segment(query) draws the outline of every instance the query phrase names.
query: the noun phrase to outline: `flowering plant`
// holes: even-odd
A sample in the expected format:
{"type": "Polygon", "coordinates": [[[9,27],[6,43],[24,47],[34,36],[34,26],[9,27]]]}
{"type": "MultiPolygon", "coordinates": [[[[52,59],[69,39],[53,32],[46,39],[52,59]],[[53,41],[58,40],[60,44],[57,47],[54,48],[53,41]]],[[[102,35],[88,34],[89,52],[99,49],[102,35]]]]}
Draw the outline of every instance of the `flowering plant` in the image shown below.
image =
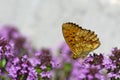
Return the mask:
{"type": "Polygon", "coordinates": [[[9,26],[6,26],[0,30],[0,80],[120,80],[120,49],[116,48],[113,48],[112,52],[108,55],[110,56],[106,56],[103,54],[97,54],[89,55],[80,63],[79,61],[81,60],[72,60],[70,56],[72,53],[67,44],[63,43],[61,45],[58,49],[57,54],[57,56],[53,55],[54,51],[49,48],[43,48],[39,50],[34,49],[23,35],[21,35],[19,31],[16,29],[8,25],[9,26]]]}

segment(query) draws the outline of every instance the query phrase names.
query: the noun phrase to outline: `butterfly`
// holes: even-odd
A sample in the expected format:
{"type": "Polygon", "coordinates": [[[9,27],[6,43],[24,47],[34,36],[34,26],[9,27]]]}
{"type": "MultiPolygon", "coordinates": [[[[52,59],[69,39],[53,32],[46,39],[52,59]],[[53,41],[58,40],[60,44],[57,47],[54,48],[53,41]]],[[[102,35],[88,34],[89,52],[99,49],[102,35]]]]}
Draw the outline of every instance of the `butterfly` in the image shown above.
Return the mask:
{"type": "Polygon", "coordinates": [[[99,47],[101,43],[100,42],[98,36],[97,38],[97,34],[93,33],[95,32],[90,30],[84,29],[78,25],[74,23],[70,22],[66,22],[68,23],[63,23],[62,28],[62,32],[65,40],[72,52],[72,55],[71,55],[73,59],[84,58],[88,55],[88,53],[99,47]]]}

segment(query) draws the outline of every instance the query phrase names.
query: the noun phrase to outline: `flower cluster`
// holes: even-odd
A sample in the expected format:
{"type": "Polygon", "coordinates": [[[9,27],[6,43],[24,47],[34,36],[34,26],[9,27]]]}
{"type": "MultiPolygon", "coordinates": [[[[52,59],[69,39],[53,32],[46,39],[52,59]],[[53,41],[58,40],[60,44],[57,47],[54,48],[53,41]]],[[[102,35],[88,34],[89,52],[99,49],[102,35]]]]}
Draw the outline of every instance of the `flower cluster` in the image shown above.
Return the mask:
{"type": "Polygon", "coordinates": [[[81,59],[74,60],[71,58],[71,54],[73,54],[66,43],[62,43],[58,48],[56,55],[53,55],[56,51],[50,48],[43,48],[39,50],[34,49],[27,40],[27,38],[20,34],[20,32],[16,29],[9,25],[5,26],[4,27],[4,28],[0,30],[0,80],[120,80],[120,49],[116,48],[113,48],[113,49],[109,55],[107,56],[103,54],[91,54],[83,60],[81,59]]]}
{"type": "Polygon", "coordinates": [[[56,73],[55,80],[64,80],[62,79],[71,80],[120,80],[120,49],[116,48],[114,48],[110,54],[108,55],[110,56],[106,56],[103,54],[95,54],[95,52],[92,56],[91,54],[87,57],[81,62],[81,59],[75,60],[71,59],[70,55],[72,54],[72,53],[68,47],[67,44],[63,43],[60,47],[59,51],[61,55],[59,57],[61,61],[60,60],[61,66],[62,67],[56,68],[56,73]],[[60,75],[61,74],[63,75],[60,75]]]}
{"type": "Polygon", "coordinates": [[[52,57],[50,49],[42,49],[39,51],[35,50],[30,44],[31,43],[28,43],[26,38],[22,35],[20,33],[17,29],[8,25],[6,26],[4,26],[4,28],[0,30],[0,80],[9,80],[7,79],[14,80],[51,80],[52,78],[53,73],[52,69],[54,65],[52,61],[52,57]]]}

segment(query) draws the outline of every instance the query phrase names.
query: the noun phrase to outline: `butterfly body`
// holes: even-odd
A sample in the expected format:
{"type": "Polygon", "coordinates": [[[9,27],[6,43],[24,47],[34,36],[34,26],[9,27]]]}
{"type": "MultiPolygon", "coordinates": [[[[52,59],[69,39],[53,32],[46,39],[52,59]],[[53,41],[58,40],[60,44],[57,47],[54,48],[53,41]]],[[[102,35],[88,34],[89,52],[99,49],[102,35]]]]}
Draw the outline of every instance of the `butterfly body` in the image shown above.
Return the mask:
{"type": "Polygon", "coordinates": [[[90,30],[84,29],[81,27],[80,27],[77,25],[73,23],[68,22],[70,23],[65,23],[62,25],[62,29],[63,35],[65,39],[66,42],[70,48],[73,53],[72,56],[73,59],[82,58],[86,57],[87,54],[100,46],[100,42],[98,38],[97,37],[97,36],[94,32],[90,30]]]}

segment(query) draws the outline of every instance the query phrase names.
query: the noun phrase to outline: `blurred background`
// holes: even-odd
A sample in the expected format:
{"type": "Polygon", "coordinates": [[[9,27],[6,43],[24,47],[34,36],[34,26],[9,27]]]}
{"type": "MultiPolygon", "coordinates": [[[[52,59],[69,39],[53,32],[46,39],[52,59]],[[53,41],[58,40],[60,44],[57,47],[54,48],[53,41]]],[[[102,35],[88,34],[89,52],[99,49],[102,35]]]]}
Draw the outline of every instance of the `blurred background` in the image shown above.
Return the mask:
{"type": "Polygon", "coordinates": [[[64,39],[62,35],[61,25],[66,22],[73,22],[77,24],[78,24],[84,28],[89,29],[96,32],[96,33],[100,39],[101,43],[101,46],[94,52],[102,52],[109,53],[112,48],[115,47],[120,47],[120,0],[0,0],[0,24],[2,25],[6,24],[10,24],[15,26],[19,29],[22,34],[28,37],[33,46],[39,49],[39,48],[44,47],[54,47],[64,41],[64,39]]]}

